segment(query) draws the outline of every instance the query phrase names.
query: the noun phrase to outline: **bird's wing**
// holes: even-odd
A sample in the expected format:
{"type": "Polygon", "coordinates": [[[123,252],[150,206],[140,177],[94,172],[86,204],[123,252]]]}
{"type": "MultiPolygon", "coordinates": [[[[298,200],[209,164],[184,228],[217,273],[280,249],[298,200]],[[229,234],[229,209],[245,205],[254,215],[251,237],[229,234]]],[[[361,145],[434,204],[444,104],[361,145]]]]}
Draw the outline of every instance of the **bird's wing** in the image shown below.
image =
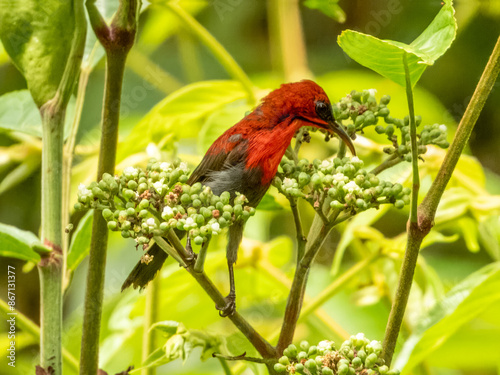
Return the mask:
{"type": "Polygon", "coordinates": [[[239,164],[244,163],[246,154],[247,144],[247,140],[242,137],[229,137],[228,140],[219,138],[207,152],[201,162],[193,172],[188,180],[187,184],[191,185],[197,182],[203,183],[213,175],[213,172],[217,172],[227,170],[233,168],[239,164]],[[222,144],[222,147],[213,147],[218,144],[222,144]]]}

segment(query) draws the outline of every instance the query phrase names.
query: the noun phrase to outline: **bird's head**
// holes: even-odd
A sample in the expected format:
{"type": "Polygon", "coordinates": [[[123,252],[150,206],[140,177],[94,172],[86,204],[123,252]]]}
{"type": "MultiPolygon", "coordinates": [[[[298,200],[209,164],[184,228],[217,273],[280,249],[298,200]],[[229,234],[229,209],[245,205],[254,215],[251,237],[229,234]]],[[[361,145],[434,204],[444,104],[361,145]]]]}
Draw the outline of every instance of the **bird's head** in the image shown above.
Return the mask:
{"type": "Polygon", "coordinates": [[[356,155],[355,149],[351,139],[341,126],[336,122],[333,116],[332,107],[329,98],[321,87],[311,80],[304,80],[299,82],[289,83],[284,84],[279,88],[268,94],[264,99],[259,109],[269,115],[273,115],[276,119],[276,123],[285,123],[296,126],[309,126],[317,128],[325,132],[336,135],[345,142],[353,155],[356,155]],[[287,119],[296,121],[285,121],[287,119]]]}

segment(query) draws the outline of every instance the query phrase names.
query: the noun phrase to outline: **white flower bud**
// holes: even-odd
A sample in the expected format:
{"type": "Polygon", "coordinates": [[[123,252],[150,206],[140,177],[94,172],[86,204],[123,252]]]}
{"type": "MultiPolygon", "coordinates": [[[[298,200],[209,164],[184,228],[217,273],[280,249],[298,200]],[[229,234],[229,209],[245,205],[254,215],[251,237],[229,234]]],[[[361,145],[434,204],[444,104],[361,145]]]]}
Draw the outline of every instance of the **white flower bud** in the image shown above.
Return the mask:
{"type": "Polygon", "coordinates": [[[171,170],[171,166],[170,163],[164,162],[163,161],[160,165],[161,170],[166,172],[171,170]]]}
{"type": "Polygon", "coordinates": [[[91,194],[91,192],[90,190],[86,188],[85,184],[81,183],[80,183],[78,187],[78,195],[83,196],[91,194]]]}
{"type": "Polygon", "coordinates": [[[212,232],[214,235],[219,234],[220,230],[220,226],[218,222],[216,222],[211,225],[212,232]]]}

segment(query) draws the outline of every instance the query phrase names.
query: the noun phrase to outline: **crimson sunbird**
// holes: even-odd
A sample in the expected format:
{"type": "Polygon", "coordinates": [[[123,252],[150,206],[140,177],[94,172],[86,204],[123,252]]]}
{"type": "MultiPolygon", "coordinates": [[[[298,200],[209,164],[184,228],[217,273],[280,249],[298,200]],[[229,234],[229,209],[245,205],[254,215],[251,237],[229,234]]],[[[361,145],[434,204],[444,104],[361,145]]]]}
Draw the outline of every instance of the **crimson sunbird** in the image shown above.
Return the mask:
{"type": "MultiPolygon", "coordinates": [[[[270,186],[280,163],[292,139],[299,129],[304,126],[317,128],[329,134],[335,134],[348,146],[352,154],[355,155],[354,146],[349,136],[334,119],[330,101],[323,89],[313,81],[305,80],[298,82],[285,84],[268,94],[254,110],[220,136],[211,146],[198,166],[187,181],[188,186],[198,182],[210,188],[216,196],[228,190],[233,200],[237,192],[243,194],[248,200],[248,206],[256,207],[270,186]]],[[[226,254],[229,272],[230,291],[225,300],[225,306],[216,306],[222,317],[234,314],[236,297],[233,266],[237,259],[237,250],[242,239],[243,223],[236,221],[229,227],[226,254]]],[[[154,256],[149,264],[139,262],[123,284],[122,290],[131,285],[142,288],[153,279],[164,263],[168,255],[155,243],[148,251],[148,255],[154,256]]],[[[185,232],[178,232],[179,237],[185,232]]]]}

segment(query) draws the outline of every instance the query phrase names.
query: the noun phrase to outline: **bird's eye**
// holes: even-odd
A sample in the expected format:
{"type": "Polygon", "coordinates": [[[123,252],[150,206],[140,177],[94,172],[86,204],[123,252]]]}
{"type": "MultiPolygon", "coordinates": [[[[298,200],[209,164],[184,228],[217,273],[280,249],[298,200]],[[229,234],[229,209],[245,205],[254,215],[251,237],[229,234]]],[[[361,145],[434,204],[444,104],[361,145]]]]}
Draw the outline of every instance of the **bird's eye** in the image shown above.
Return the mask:
{"type": "Polygon", "coordinates": [[[319,100],[315,102],[315,106],[316,112],[319,117],[324,120],[333,120],[331,105],[328,103],[323,102],[324,101],[319,101],[319,100]]]}

